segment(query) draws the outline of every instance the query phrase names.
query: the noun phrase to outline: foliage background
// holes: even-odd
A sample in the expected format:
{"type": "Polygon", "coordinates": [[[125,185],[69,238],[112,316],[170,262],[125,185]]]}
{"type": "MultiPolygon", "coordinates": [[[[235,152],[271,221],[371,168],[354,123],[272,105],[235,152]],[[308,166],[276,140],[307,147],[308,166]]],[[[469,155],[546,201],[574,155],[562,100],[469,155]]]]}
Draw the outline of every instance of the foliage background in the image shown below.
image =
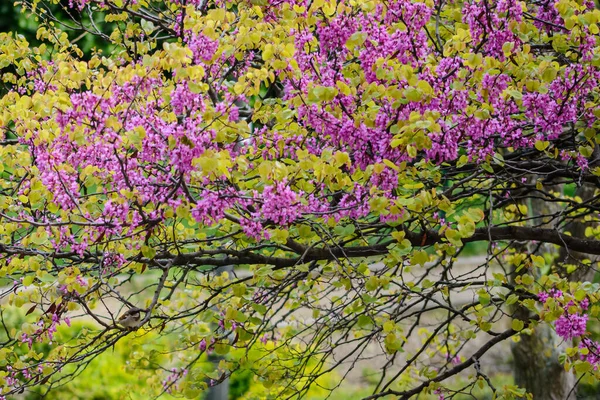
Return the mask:
{"type": "MultiPolygon", "coordinates": [[[[596,376],[594,323],[600,311],[597,279],[593,275],[596,260],[584,252],[600,254],[597,207],[598,195],[598,38],[600,14],[589,2],[559,0],[556,4],[507,2],[314,2],[307,8],[293,2],[185,3],[108,1],[98,10],[87,0],[75,2],[25,2],[44,22],[33,38],[38,21],[11,13],[7,20],[27,37],[2,35],[4,72],[2,167],[2,274],[15,289],[5,292],[9,303],[32,312],[25,316],[2,309],[14,329],[5,329],[6,375],[14,366],[24,373],[10,387],[44,385],[44,367],[34,382],[25,376],[41,359],[65,363],[61,374],[78,376],[55,393],[80,397],[94,367],[102,372],[98,396],[113,396],[112,387],[138,394],[164,387],[159,381],[177,372],[185,396],[199,396],[206,379],[221,380],[230,371],[242,387],[250,370],[257,376],[243,396],[275,396],[277,390],[319,398],[342,377],[324,373],[323,359],[334,354],[340,337],[348,343],[377,343],[392,365],[411,335],[425,340],[404,375],[389,380],[377,395],[451,392],[465,379],[465,390],[497,390],[471,357],[452,361],[476,335],[490,337],[488,345],[514,337],[521,343],[542,327],[562,328],[564,352],[556,357],[592,385],[596,376]],[[111,314],[135,303],[149,308],[144,327],[134,333],[114,328],[111,314]],[[456,274],[457,255],[485,250],[486,260],[466,274],[456,274]],[[79,322],[66,329],[68,314],[77,310],[99,324],[100,332],[79,322]],[[308,308],[314,316],[310,326],[277,327],[308,308]],[[214,345],[214,352],[228,355],[216,372],[207,367],[204,351],[214,345]],[[232,263],[253,276],[233,278],[211,271],[232,263]],[[420,328],[420,317],[431,310],[442,310],[430,330],[420,328]],[[438,376],[458,376],[462,367],[476,370],[460,382],[439,382],[438,376]],[[403,326],[413,302],[423,305],[411,327],[403,326]],[[125,289],[139,275],[147,278],[138,292],[125,289]],[[455,300],[465,289],[473,293],[466,305],[456,306],[455,300]],[[304,27],[307,42],[300,45],[292,39],[304,27]],[[313,340],[299,346],[309,331],[313,340]],[[74,5],[84,12],[68,15],[74,5]],[[38,340],[30,351],[25,342],[38,340]]],[[[507,398],[524,394],[503,377],[497,377],[507,398]]]]}

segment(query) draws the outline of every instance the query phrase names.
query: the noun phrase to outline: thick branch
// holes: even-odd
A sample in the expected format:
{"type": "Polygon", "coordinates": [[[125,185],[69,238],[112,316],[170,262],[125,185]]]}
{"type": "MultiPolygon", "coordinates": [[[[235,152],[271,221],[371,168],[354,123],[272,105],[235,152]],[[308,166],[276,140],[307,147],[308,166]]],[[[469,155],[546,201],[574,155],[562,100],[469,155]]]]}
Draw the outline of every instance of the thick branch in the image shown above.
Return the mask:
{"type": "MultiPolygon", "coordinates": [[[[279,268],[283,268],[315,261],[323,261],[347,258],[367,257],[388,254],[388,247],[396,241],[390,240],[377,245],[344,247],[340,246],[322,247],[313,247],[289,240],[286,246],[299,256],[295,257],[279,257],[267,256],[250,250],[238,251],[222,249],[214,249],[190,253],[176,254],[165,252],[159,253],[154,260],[140,255],[129,259],[129,261],[151,264],[158,262],[169,263],[173,266],[196,266],[203,265],[208,266],[245,265],[272,265],[279,268]]],[[[600,240],[578,238],[570,236],[553,229],[509,226],[505,227],[478,228],[472,236],[461,239],[465,243],[484,241],[504,241],[509,240],[532,241],[555,244],[568,250],[588,254],[600,255],[600,240]]],[[[18,246],[0,245],[0,255],[40,256],[50,259],[67,259],[73,262],[86,263],[96,263],[103,258],[101,253],[89,251],[80,256],[73,252],[48,252],[18,246]]],[[[425,247],[447,240],[437,232],[431,230],[418,232],[405,231],[405,236],[411,243],[413,247],[425,247]]]]}
{"type": "MultiPolygon", "coordinates": [[[[570,236],[553,229],[510,226],[508,227],[485,227],[476,229],[473,235],[461,240],[465,243],[484,241],[502,241],[507,240],[534,241],[555,244],[568,250],[591,254],[600,254],[600,240],[584,239],[570,236]]],[[[290,240],[287,245],[297,253],[303,255],[307,261],[349,257],[364,257],[385,254],[388,246],[395,242],[391,240],[374,246],[361,246],[345,248],[340,247],[324,248],[310,248],[290,240]]],[[[410,241],[413,247],[421,247],[428,246],[447,240],[436,231],[430,230],[418,232],[405,231],[405,238],[410,241]]]]}

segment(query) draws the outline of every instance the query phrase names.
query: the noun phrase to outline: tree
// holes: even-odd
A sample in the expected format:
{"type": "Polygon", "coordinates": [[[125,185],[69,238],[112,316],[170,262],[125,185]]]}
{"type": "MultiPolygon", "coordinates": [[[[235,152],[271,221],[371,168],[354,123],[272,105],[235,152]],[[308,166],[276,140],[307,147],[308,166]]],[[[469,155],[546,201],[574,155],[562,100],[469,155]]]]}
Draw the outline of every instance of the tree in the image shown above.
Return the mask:
{"type": "Polygon", "coordinates": [[[490,349],[510,339],[527,339],[550,327],[567,346],[559,361],[582,382],[598,379],[599,347],[591,330],[599,311],[594,255],[600,255],[598,216],[599,18],[593,2],[570,0],[523,2],[511,0],[422,1],[170,0],[74,0],[60,2],[62,18],[53,13],[59,1],[27,0],[21,3],[39,22],[36,47],[14,32],[0,35],[0,63],[6,93],[0,101],[1,153],[0,241],[1,271],[8,303],[27,310],[29,322],[16,330],[6,329],[0,360],[4,396],[39,385],[49,390],[78,375],[87,364],[127,336],[157,334],[174,338],[167,354],[140,351],[131,366],[157,371],[158,377],[148,380],[148,393],[168,392],[193,397],[237,371],[251,371],[265,386],[263,395],[288,399],[302,394],[329,371],[347,371],[378,350],[386,359],[370,400],[392,395],[405,400],[423,392],[452,397],[482,384],[508,399],[526,395],[516,386],[497,387],[479,362],[490,349]],[[457,258],[476,243],[484,243],[486,261],[465,271],[456,267],[457,258]],[[58,326],[78,317],[94,321],[98,329],[81,329],[72,338],[53,337],[58,326]],[[116,316],[131,306],[144,309],[137,329],[119,327],[116,316]],[[105,50],[84,55],[74,38],[95,37],[105,50]],[[227,354],[215,372],[200,368],[203,353],[227,354]],[[234,274],[213,273],[227,264],[235,266],[234,274]]]}

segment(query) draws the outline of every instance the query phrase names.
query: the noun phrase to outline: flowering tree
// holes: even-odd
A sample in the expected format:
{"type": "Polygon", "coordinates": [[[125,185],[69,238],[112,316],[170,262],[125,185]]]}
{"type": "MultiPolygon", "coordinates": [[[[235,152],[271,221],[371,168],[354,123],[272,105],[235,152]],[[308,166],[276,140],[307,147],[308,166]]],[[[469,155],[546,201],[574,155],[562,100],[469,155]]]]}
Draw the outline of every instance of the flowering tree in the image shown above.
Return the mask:
{"type": "Polygon", "coordinates": [[[128,335],[161,334],[177,338],[161,360],[141,350],[131,366],[163,372],[148,379],[148,394],[157,395],[165,391],[192,397],[238,370],[251,370],[271,397],[288,398],[301,394],[333,369],[344,373],[379,353],[382,371],[370,399],[393,395],[404,400],[422,392],[451,397],[482,384],[508,398],[525,394],[515,387],[497,388],[479,363],[491,348],[510,339],[525,340],[547,325],[569,346],[559,360],[583,381],[599,377],[600,347],[587,327],[598,315],[600,297],[593,273],[600,250],[598,218],[600,52],[598,40],[600,13],[591,1],[571,0],[520,2],[512,0],[419,1],[405,0],[69,0],[60,19],[53,11],[58,0],[29,0],[22,3],[39,21],[37,48],[15,33],[0,34],[0,64],[4,89],[0,104],[0,188],[0,276],[5,279],[4,301],[28,311],[28,323],[7,333],[0,352],[0,381],[6,396],[40,384],[49,389],[77,375],[91,360],[128,335]],[[475,242],[484,243],[486,261],[465,270],[454,265],[464,248],[475,242]],[[92,319],[97,326],[68,337],[55,335],[57,328],[76,318],[92,319]],[[143,309],[139,323],[132,328],[117,324],[117,315],[133,306],[143,309]],[[227,355],[214,372],[199,368],[201,356],[209,351],[227,355]],[[94,35],[106,49],[84,56],[76,41],[94,35]],[[453,378],[464,372],[463,386],[453,385],[453,378]],[[234,265],[233,274],[219,272],[220,267],[234,265]],[[35,347],[41,342],[50,345],[42,354],[35,347]]]}

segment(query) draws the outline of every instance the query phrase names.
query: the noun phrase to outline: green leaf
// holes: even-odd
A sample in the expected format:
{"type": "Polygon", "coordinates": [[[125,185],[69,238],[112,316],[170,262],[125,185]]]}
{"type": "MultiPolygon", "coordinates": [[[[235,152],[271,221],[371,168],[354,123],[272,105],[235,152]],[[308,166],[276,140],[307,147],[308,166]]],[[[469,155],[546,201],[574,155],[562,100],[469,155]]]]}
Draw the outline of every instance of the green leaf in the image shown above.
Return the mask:
{"type": "Polygon", "coordinates": [[[512,294],[506,299],[505,303],[506,305],[510,305],[514,304],[518,301],[519,297],[517,295],[513,294],[512,294]]]}
{"type": "Polygon", "coordinates": [[[525,285],[529,285],[533,283],[534,281],[534,280],[533,276],[526,274],[521,277],[521,282],[525,285]]]}
{"type": "Polygon", "coordinates": [[[189,386],[185,388],[184,395],[187,399],[196,399],[202,392],[201,390],[189,386]]]}
{"type": "Polygon", "coordinates": [[[576,373],[581,374],[591,371],[593,369],[592,365],[588,362],[578,361],[576,361],[574,365],[574,370],[575,368],[576,373]]]}
{"type": "Polygon", "coordinates": [[[536,150],[540,151],[544,151],[545,150],[550,146],[550,142],[546,140],[539,140],[535,142],[535,146],[536,150]]]}
{"type": "Polygon", "coordinates": [[[491,299],[490,294],[488,293],[483,289],[482,289],[478,291],[478,296],[479,302],[480,304],[485,306],[489,304],[491,299]]]}
{"type": "Polygon", "coordinates": [[[241,283],[240,284],[234,285],[232,288],[232,290],[235,296],[241,297],[247,292],[247,288],[245,284],[241,283]]]}
{"type": "Polygon", "coordinates": [[[377,289],[379,286],[379,279],[375,276],[371,276],[367,281],[365,284],[365,289],[369,291],[373,291],[377,289]]]}
{"type": "Polygon", "coordinates": [[[404,95],[409,101],[414,102],[420,101],[422,97],[422,92],[419,90],[415,88],[408,88],[404,90],[404,95]]]}
{"type": "Polygon", "coordinates": [[[357,320],[357,326],[361,328],[365,328],[370,327],[373,325],[373,321],[372,320],[369,316],[363,314],[359,316],[357,320]]]}
{"type": "Polygon", "coordinates": [[[461,236],[457,230],[451,229],[446,229],[444,233],[446,238],[448,239],[450,243],[456,246],[462,246],[461,236]]]}
{"type": "Polygon", "coordinates": [[[414,251],[412,256],[410,260],[411,265],[415,265],[418,264],[422,266],[426,266],[425,265],[429,260],[429,256],[426,251],[422,250],[418,251],[414,251]]]}
{"type": "Polygon", "coordinates": [[[216,354],[221,355],[225,355],[229,353],[230,349],[230,345],[226,344],[218,344],[214,345],[214,350],[216,354]]]}
{"type": "Polygon", "coordinates": [[[517,331],[521,331],[524,327],[524,323],[522,320],[514,319],[513,318],[511,326],[513,330],[517,331]]]}
{"type": "Polygon", "coordinates": [[[345,44],[348,49],[348,50],[352,51],[357,47],[361,45],[366,41],[367,35],[365,32],[360,32],[360,31],[353,34],[352,34],[345,44]]]}
{"type": "Polygon", "coordinates": [[[523,95],[521,91],[517,90],[507,90],[506,92],[512,97],[517,100],[521,100],[523,95]]]}
{"type": "Polygon", "coordinates": [[[492,166],[491,167],[489,163],[482,163],[481,166],[485,171],[491,174],[495,173],[494,172],[494,170],[492,166]]]}
{"type": "Polygon", "coordinates": [[[574,294],[574,298],[578,301],[580,301],[584,299],[587,295],[586,291],[582,290],[583,289],[578,289],[574,294]]]}
{"type": "Polygon", "coordinates": [[[141,249],[143,256],[149,259],[153,259],[156,255],[156,250],[153,248],[149,246],[145,245],[143,245],[141,249]]]}

